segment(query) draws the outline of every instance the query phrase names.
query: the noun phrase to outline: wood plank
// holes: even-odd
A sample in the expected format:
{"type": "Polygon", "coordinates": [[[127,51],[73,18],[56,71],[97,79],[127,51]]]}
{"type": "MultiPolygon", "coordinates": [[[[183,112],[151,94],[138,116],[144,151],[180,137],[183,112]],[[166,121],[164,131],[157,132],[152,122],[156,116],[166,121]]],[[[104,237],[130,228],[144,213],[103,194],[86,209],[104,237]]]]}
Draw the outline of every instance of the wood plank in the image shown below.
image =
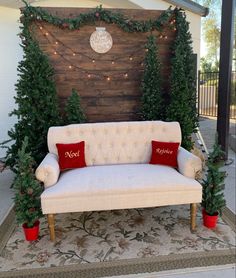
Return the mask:
{"type": "MultiPolygon", "coordinates": [[[[39,42],[41,48],[49,58],[49,60],[54,69],[54,78],[59,99],[61,112],[63,114],[65,104],[71,93],[72,87],[78,91],[81,98],[81,105],[85,112],[89,121],[95,122],[100,121],[140,120],[141,82],[144,68],[145,48],[147,37],[150,33],[127,33],[114,24],[109,24],[102,22],[81,27],[80,30],[71,30],[57,27],[45,22],[34,22],[31,27],[32,33],[39,42]],[[109,52],[104,54],[99,54],[93,51],[89,43],[90,34],[95,31],[95,27],[98,23],[105,27],[108,32],[112,35],[113,42],[113,46],[109,52]],[[110,81],[106,80],[108,75],[111,79],[110,81]],[[123,75],[128,72],[128,76],[123,75]]],[[[152,31],[157,38],[157,43],[158,53],[161,64],[161,76],[163,80],[163,89],[168,97],[170,71],[171,47],[176,33],[167,26],[163,30],[162,34],[168,38],[160,38],[160,32],[152,31]]],[[[146,10],[115,9],[114,11],[122,13],[128,18],[139,20],[153,19],[158,18],[162,11],[146,10]]],[[[44,8],[49,12],[62,18],[75,18],[78,14],[93,11],[95,9],[77,8],[44,8]]]]}

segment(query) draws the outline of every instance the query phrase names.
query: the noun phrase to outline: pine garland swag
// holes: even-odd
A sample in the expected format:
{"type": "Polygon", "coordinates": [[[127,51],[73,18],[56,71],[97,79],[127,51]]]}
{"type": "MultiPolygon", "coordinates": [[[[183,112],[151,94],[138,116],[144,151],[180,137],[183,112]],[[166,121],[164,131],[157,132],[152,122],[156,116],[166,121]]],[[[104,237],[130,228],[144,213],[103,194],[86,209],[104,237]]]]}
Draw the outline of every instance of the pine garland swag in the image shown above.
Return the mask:
{"type": "Polygon", "coordinates": [[[10,139],[0,144],[4,146],[13,140],[13,145],[7,147],[5,165],[10,167],[15,173],[17,170],[18,149],[21,149],[22,143],[25,137],[28,136],[28,150],[32,152],[32,156],[36,163],[36,167],[42,160],[48,151],[47,146],[47,134],[49,126],[59,125],[61,121],[59,114],[58,102],[53,77],[53,70],[46,55],[41,51],[38,44],[31,34],[29,28],[29,21],[24,21],[20,36],[22,40],[21,46],[23,47],[24,55],[23,60],[18,63],[18,74],[19,78],[16,85],[16,91],[15,102],[18,107],[11,112],[8,116],[16,116],[18,121],[8,133],[10,139]]]}
{"type": "Polygon", "coordinates": [[[86,120],[86,118],[82,109],[81,106],[80,96],[79,96],[77,91],[74,89],[72,89],[72,93],[68,99],[65,108],[65,117],[64,124],[71,124],[84,123],[86,120]]]}
{"type": "MultiPolygon", "coordinates": [[[[157,18],[153,20],[149,20],[143,21],[135,20],[128,18],[122,14],[108,10],[102,8],[102,5],[98,6],[95,10],[88,13],[83,13],[79,15],[74,18],[60,18],[56,16],[50,14],[45,10],[39,7],[30,6],[26,1],[22,1],[25,3],[25,7],[26,8],[22,9],[24,17],[22,20],[34,21],[35,20],[41,20],[62,28],[67,28],[71,30],[77,30],[86,25],[95,25],[97,21],[103,21],[109,24],[115,24],[125,32],[150,32],[156,30],[162,32],[163,28],[168,25],[169,22],[172,18],[174,12],[171,8],[171,6],[166,10],[157,18]]],[[[169,26],[172,28],[175,26],[169,26]]]]}
{"type": "Polygon", "coordinates": [[[175,10],[176,27],[177,29],[175,41],[172,48],[171,68],[169,104],[167,105],[166,114],[166,119],[169,121],[177,121],[180,123],[182,134],[182,146],[188,150],[192,150],[193,144],[191,137],[192,133],[195,132],[198,125],[198,119],[196,107],[196,80],[193,56],[191,35],[189,31],[189,24],[186,20],[186,15],[180,10],[175,10]]]}
{"type": "Polygon", "coordinates": [[[32,157],[30,152],[27,152],[28,146],[28,139],[26,136],[23,142],[20,150],[19,148],[18,155],[17,166],[17,170],[15,178],[13,182],[13,187],[15,194],[14,198],[16,217],[18,224],[22,224],[26,223],[29,228],[33,226],[36,221],[42,216],[40,196],[43,190],[42,186],[36,179],[34,173],[34,169],[35,163],[32,157]]]}
{"type": "Polygon", "coordinates": [[[145,64],[144,73],[142,83],[142,116],[143,120],[159,120],[163,119],[164,115],[163,94],[161,84],[160,62],[158,57],[158,53],[156,44],[156,40],[155,36],[151,35],[148,37],[148,41],[146,45],[147,53],[146,51],[145,64]]]}

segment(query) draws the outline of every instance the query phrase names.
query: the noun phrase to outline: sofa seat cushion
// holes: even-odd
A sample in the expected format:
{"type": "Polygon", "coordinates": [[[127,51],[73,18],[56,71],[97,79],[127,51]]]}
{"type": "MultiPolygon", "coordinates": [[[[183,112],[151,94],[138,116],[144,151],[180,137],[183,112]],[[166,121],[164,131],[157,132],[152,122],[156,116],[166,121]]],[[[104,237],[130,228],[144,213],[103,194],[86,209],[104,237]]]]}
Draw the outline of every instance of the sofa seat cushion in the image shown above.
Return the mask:
{"type": "Polygon", "coordinates": [[[202,193],[201,185],[195,180],[184,176],[171,167],[161,165],[139,164],[125,164],[121,165],[92,166],[84,168],[70,170],[61,174],[58,182],[53,186],[48,188],[42,193],[41,197],[43,213],[54,213],[80,211],[103,210],[128,208],[137,207],[146,207],[162,205],[180,204],[185,203],[200,202],[202,193]]]}

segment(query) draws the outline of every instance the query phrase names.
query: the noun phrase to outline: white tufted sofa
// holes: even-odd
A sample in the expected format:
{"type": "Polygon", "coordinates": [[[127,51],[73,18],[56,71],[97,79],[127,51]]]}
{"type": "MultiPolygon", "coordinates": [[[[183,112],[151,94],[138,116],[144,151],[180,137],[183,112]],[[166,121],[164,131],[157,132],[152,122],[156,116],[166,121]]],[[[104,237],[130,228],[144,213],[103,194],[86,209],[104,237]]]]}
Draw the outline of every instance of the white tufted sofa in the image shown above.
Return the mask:
{"type": "Polygon", "coordinates": [[[76,124],[58,127],[51,127],[48,132],[48,146],[49,152],[36,171],[36,178],[44,183],[45,189],[41,196],[42,212],[48,215],[51,241],[55,239],[54,226],[54,214],[59,213],[86,211],[137,208],[183,204],[191,204],[191,228],[195,229],[196,204],[202,201],[202,187],[195,179],[196,173],[202,169],[201,160],[180,146],[178,153],[178,171],[168,166],[149,164],[151,153],[151,140],[170,142],[181,142],[181,132],[179,124],[175,122],[149,121],[140,122],[123,122],[76,124]],[[85,156],[87,167],[70,170],[60,173],[58,162],[56,143],[74,143],[85,140],[85,156]]]}

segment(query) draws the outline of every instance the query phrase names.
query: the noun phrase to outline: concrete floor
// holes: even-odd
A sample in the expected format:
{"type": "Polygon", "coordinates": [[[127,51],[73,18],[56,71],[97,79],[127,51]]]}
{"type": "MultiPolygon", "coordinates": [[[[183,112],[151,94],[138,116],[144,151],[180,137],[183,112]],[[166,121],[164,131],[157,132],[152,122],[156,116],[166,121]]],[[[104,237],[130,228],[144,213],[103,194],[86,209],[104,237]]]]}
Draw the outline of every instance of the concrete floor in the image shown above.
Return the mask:
{"type": "Polygon", "coordinates": [[[236,272],[235,265],[227,265],[223,266],[214,266],[202,268],[181,269],[179,270],[166,271],[151,273],[136,274],[130,275],[115,276],[109,277],[102,277],[105,278],[165,278],[163,277],[170,278],[235,278],[236,276],[236,272]]]}
{"type": "Polygon", "coordinates": [[[13,173],[9,170],[5,170],[2,172],[0,172],[0,225],[4,220],[9,211],[13,205],[13,195],[14,197],[13,191],[10,187],[14,178],[14,177],[13,173]]]}

